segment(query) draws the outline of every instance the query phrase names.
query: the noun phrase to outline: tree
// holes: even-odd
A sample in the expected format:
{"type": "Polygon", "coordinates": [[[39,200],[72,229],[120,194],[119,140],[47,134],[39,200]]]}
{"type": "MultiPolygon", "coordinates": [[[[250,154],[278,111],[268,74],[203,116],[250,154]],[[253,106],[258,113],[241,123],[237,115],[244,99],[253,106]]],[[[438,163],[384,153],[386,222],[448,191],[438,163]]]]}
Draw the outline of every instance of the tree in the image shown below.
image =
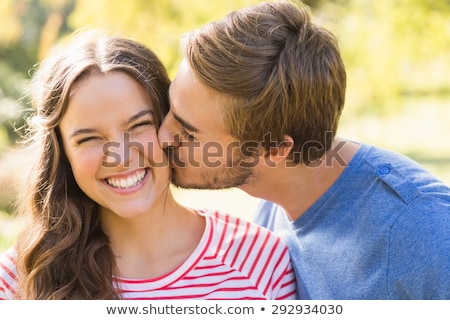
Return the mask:
{"type": "Polygon", "coordinates": [[[0,18],[3,24],[0,30],[0,147],[12,142],[17,139],[16,129],[21,127],[23,123],[24,110],[27,106],[27,101],[23,96],[30,77],[33,67],[67,28],[66,19],[73,6],[74,0],[2,0],[0,7],[0,18]]]}
{"type": "Polygon", "coordinates": [[[336,0],[322,3],[317,9],[318,20],[326,25],[338,35],[348,73],[347,107],[368,110],[396,107],[398,99],[407,95],[448,95],[450,91],[450,64],[450,0],[383,0],[377,1],[355,0],[336,0]]]}

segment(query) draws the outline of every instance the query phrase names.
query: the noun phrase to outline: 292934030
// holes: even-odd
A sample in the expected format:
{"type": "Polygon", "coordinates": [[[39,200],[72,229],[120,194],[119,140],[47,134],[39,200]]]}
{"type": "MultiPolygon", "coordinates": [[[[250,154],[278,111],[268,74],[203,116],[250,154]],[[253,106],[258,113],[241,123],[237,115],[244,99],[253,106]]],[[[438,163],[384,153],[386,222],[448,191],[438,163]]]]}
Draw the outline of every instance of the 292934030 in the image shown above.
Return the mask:
{"type": "Polygon", "coordinates": [[[271,313],[275,315],[292,314],[292,315],[297,314],[305,314],[303,315],[310,314],[343,314],[343,309],[342,305],[336,304],[337,305],[329,304],[316,304],[312,305],[308,304],[278,304],[276,305],[272,305],[271,313]]]}

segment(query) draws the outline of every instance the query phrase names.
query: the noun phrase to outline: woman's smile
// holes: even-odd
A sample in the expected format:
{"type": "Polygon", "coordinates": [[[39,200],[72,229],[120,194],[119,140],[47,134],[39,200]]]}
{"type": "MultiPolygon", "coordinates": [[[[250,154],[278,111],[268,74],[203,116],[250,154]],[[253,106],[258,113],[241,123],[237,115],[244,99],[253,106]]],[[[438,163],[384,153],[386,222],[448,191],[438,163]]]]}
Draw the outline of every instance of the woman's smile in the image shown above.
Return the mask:
{"type": "Polygon", "coordinates": [[[105,179],[106,183],[110,186],[114,188],[124,189],[128,189],[136,186],[141,183],[144,179],[147,173],[147,169],[141,169],[137,171],[136,171],[129,175],[124,177],[120,177],[118,176],[105,179]]]}

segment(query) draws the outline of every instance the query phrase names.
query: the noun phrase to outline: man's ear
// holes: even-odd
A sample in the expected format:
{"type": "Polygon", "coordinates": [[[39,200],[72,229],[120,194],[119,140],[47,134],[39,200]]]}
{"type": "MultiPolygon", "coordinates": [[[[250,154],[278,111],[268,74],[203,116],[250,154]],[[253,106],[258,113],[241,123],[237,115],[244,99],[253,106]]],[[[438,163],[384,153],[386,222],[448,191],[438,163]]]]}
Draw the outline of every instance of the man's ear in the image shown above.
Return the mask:
{"type": "Polygon", "coordinates": [[[286,160],[286,159],[289,155],[294,145],[294,141],[292,137],[288,135],[284,135],[284,140],[276,146],[272,146],[269,150],[268,149],[265,155],[266,159],[267,160],[272,164],[276,166],[278,164],[286,160]]]}

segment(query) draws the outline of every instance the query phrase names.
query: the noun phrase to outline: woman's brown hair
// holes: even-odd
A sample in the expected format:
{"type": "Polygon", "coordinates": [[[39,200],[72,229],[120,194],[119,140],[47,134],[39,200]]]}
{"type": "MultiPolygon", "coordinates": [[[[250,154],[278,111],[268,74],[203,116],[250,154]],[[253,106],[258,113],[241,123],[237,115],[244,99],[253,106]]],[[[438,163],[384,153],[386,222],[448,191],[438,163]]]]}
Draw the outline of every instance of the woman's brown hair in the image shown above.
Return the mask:
{"type": "Polygon", "coordinates": [[[161,121],[169,107],[168,96],[169,78],[163,65],[153,52],[138,42],[120,37],[101,34],[91,31],[85,31],[77,34],[61,49],[57,47],[42,63],[32,79],[30,90],[30,96],[34,111],[28,120],[29,135],[26,137],[37,155],[26,180],[19,203],[20,213],[31,218],[25,230],[21,233],[17,246],[18,287],[17,298],[22,299],[116,299],[120,297],[113,283],[113,275],[116,271],[113,255],[109,246],[109,239],[102,230],[99,219],[98,206],[80,190],[74,179],[70,165],[64,153],[58,127],[67,107],[72,85],[93,71],[105,73],[112,71],[124,72],[132,76],[146,89],[154,107],[155,119],[161,121]]]}

